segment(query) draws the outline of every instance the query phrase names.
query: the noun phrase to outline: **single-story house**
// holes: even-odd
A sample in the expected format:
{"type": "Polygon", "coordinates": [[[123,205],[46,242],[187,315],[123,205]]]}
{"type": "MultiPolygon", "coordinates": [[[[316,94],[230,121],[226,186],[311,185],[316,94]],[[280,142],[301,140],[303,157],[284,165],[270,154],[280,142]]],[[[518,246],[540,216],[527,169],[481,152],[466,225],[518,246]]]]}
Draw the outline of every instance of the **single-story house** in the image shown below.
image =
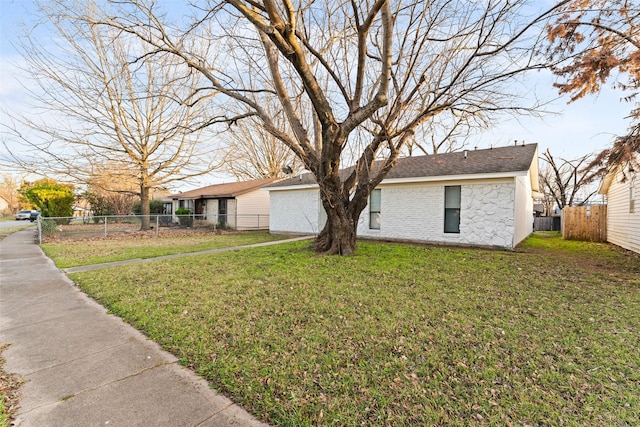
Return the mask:
{"type": "Polygon", "coordinates": [[[640,178],[638,168],[631,163],[627,163],[613,168],[604,178],[598,192],[606,196],[607,202],[607,240],[611,243],[640,254],[640,178]]]}
{"type": "MultiPolygon", "coordinates": [[[[372,193],[367,208],[362,212],[357,229],[358,236],[367,238],[506,248],[511,249],[532,233],[534,215],[533,198],[538,190],[538,155],[537,144],[522,145],[402,158],[372,193]]],[[[271,205],[270,228],[271,233],[318,233],[325,224],[326,215],[319,196],[319,188],[312,174],[307,173],[266,187],[269,192],[271,205]]]]}
{"type": "Polygon", "coordinates": [[[267,192],[261,190],[261,188],[277,181],[276,178],[265,179],[212,185],[176,194],[169,196],[172,201],[171,211],[174,216],[178,208],[189,209],[197,218],[220,226],[229,227],[240,230],[253,229],[267,229],[269,222],[269,196],[267,192]]]}

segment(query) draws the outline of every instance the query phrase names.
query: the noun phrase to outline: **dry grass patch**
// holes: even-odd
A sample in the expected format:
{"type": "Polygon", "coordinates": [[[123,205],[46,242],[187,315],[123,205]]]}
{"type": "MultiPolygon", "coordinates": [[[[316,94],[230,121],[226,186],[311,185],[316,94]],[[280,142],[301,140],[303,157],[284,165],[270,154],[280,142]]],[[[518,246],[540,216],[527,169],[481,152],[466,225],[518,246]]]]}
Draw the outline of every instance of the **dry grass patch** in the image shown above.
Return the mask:
{"type": "Polygon", "coordinates": [[[33,224],[28,222],[27,223],[19,225],[8,227],[0,227],[0,241],[1,241],[9,235],[15,232],[23,230],[33,226],[33,224]]]}
{"type": "Polygon", "coordinates": [[[2,357],[2,353],[8,346],[8,344],[0,344],[0,427],[7,427],[11,426],[19,407],[19,391],[23,381],[20,377],[14,374],[6,372],[4,368],[5,359],[2,357]]]}
{"type": "Polygon", "coordinates": [[[143,259],[182,253],[188,253],[279,240],[287,237],[271,234],[267,231],[250,231],[248,232],[214,232],[170,234],[156,238],[153,232],[142,232],[118,238],[104,239],[88,239],[70,242],[66,241],[45,243],[41,246],[47,256],[51,257],[59,268],[66,268],[134,259],[143,259]]]}

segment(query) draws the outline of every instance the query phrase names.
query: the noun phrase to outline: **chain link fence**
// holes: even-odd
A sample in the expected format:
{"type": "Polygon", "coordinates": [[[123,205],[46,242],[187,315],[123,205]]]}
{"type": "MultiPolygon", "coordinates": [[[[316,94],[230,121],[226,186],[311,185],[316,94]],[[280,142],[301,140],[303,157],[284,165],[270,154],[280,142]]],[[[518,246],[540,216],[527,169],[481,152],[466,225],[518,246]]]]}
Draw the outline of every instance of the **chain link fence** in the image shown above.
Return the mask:
{"type": "Polygon", "coordinates": [[[142,230],[143,215],[135,215],[67,217],[38,217],[37,226],[38,242],[69,239],[107,239],[115,236],[130,235],[144,235],[150,237],[157,237],[161,235],[169,235],[176,232],[229,230],[234,231],[265,230],[269,229],[269,216],[264,214],[230,215],[211,215],[207,216],[194,214],[180,215],[153,214],[149,217],[149,230],[142,230]]]}

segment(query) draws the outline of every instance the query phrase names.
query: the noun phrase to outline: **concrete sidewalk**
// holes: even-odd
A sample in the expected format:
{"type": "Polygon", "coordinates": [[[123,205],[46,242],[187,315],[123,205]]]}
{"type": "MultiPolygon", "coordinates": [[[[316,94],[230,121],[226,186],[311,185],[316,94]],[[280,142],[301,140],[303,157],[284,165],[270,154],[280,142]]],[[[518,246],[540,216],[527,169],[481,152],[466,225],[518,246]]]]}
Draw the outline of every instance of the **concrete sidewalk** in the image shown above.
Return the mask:
{"type": "Polygon", "coordinates": [[[208,387],[207,382],[179,365],[175,357],[162,350],[138,331],[114,316],[107,314],[105,309],[82,293],[43,253],[35,243],[33,229],[12,234],[0,242],[0,343],[11,343],[3,353],[6,371],[20,375],[25,381],[21,389],[20,407],[15,426],[204,426],[265,426],[229,400],[208,387]]]}

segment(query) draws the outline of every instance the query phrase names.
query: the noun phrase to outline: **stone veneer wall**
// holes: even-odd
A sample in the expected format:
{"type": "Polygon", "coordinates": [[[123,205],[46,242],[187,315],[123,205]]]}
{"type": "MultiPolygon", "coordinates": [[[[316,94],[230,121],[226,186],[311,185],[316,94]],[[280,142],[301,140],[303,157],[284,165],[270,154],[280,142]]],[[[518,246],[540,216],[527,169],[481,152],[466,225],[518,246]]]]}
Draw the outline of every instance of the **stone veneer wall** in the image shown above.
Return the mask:
{"type": "Polygon", "coordinates": [[[514,215],[515,189],[514,182],[501,184],[467,185],[462,185],[461,216],[461,236],[466,244],[484,245],[508,248],[512,248],[515,230],[514,215]]]}

